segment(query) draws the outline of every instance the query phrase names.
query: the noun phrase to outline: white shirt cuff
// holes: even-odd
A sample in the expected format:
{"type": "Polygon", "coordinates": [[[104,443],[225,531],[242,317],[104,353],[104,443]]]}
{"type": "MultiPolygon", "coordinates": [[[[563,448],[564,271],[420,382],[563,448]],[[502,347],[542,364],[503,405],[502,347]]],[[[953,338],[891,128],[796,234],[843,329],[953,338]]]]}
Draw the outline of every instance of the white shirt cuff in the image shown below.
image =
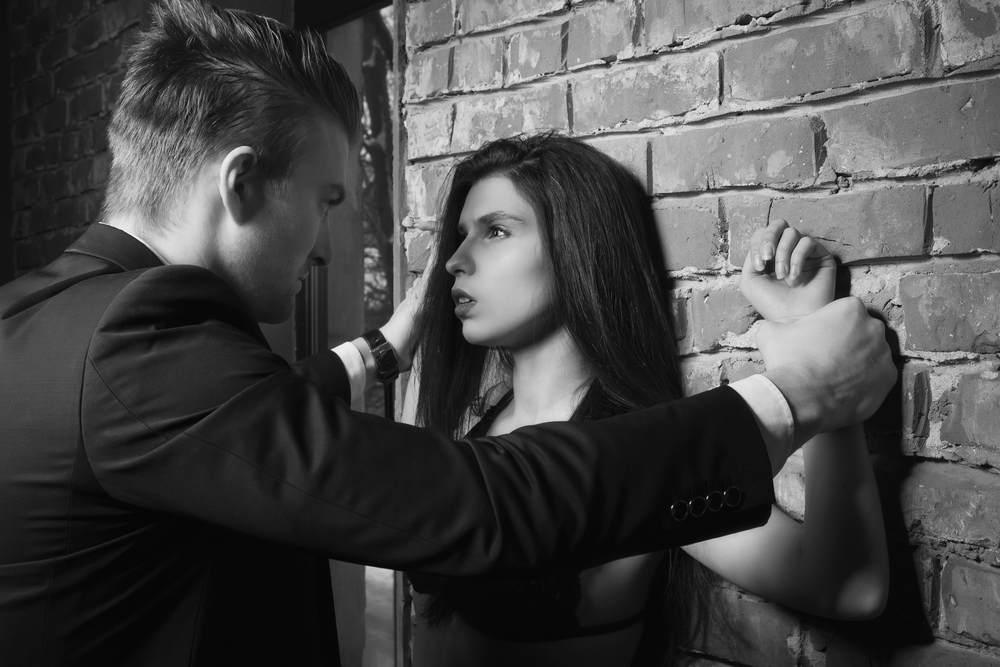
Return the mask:
{"type": "Polygon", "coordinates": [[[365,391],[367,381],[365,364],[361,353],[353,343],[348,341],[332,349],[333,352],[339,356],[345,367],[349,380],[351,391],[351,401],[353,402],[359,398],[365,391]]]}
{"type": "Polygon", "coordinates": [[[770,451],[774,446],[776,451],[786,451],[790,449],[793,435],[794,423],[790,407],[778,388],[766,377],[758,374],[734,382],[729,385],[732,389],[736,390],[749,406],[754,415],[763,438],[770,451]]]}

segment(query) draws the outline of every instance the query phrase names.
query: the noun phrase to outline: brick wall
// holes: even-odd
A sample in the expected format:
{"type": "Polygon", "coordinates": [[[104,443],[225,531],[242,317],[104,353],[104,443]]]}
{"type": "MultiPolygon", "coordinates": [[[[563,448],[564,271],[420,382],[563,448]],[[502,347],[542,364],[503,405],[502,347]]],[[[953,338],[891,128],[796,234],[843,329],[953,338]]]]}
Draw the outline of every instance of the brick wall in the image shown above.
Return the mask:
{"type": "Polygon", "coordinates": [[[6,5],[10,21],[11,86],[12,92],[11,130],[12,224],[10,234],[15,272],[21,273],[51,261],[97,218],[110,163],[106,135],[110,113],[124,70],[125,51],[149,0],[104,1],[100,0],[12,0],[6,5]]]}
{"type": "MultiPolygon", "coordinates": [[[[753,642],[737,649],[710,640],[698,665],[1000,665],[1000,243],[1000,4],[992,0],[821,1],[765,0],[583,0],[427,0],[407,5],[403,100],[406,206],[402,234],[411,282],[423,269],[433,241],[437,197],[456,158],[493,138],[552,128],[580,136],[628,165],[649,188],[676,290],[676,316],[688,390],[697,391],[760,371],[753,343],[757,318],[738,293],[737,280],[752,230],[779,216],[817,236],[844,261],[842,293],[856,294],[887,321],[901,368],[901,384],[866,427],[882,493],[892,559],[892,585],[888,609],[878,620],[862,623],[838,623],[802,616],[729,588],[725,599],[753,642]]],[[[795,516],[803,511],[801,460],[793,458],[775,484],[782,503],[795,516]]]]}
{"type": "MultiPolygon", "coordinates": [[[[127,49],[152,0],[8,0],[11,106],[11,254],[0,257],[5,269],[12,264],[16,275],[51,262],[97,218],[110,165],[106,130],[124,71],[127,49]]],[[[274,16],[291,24],[292,0],[224,0],[216,4],[274,16]]]]}

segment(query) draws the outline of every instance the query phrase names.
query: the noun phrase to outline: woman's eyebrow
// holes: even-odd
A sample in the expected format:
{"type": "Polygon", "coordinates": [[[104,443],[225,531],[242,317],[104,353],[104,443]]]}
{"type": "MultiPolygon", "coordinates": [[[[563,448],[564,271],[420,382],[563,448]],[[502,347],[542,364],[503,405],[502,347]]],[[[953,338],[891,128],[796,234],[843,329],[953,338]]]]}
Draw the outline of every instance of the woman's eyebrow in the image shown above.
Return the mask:
{"type": "Polygon", "coordinates": [[[485,214],[477,218],[475,222],[479,225],[487,225],[502,221],[513,222],[523,224],[527,223],[524,219],[510,212],[500,210],[485,214]]]}

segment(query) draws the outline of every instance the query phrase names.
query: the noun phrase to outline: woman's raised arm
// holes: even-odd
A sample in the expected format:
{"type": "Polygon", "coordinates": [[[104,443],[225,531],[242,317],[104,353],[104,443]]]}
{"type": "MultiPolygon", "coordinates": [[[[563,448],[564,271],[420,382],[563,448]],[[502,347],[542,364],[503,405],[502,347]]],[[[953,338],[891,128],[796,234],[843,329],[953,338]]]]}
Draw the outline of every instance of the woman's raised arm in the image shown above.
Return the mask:
{"type": "MultiPolygon", "coordinates": [[[[714,571],[749,592],[808,613],[837,618],[858,619],[876,617],[884,607],[888,589],[888,557],[880,503],[861,424],[814,436],[803,448],[806,482],[805,521],[799,524],[775,506],[765,526],[685,547],[689,554],[714,571]]],[[[822,246],[779,219],[753,235],[743,273],[741,288],[760,313],[771,321],[789,321],[808,314],[832,300],[836,268],[834,260],[822,246]],[[765,262],[774,260],[774,272],[765,271],[765,262]]]]}

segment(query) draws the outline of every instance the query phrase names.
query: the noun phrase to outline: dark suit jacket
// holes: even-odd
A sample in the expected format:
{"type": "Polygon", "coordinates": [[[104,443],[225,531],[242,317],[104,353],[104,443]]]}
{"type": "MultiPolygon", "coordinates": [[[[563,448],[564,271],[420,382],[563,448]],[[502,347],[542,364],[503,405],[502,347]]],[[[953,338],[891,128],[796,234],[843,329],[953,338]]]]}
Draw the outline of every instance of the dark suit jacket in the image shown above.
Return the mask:
{"type": "Polygon", "coordinates": [[[95,224],[53,264],[0,287],[0,665],[298,665],[339,664],[326,562],[316,555],[394,568],[459,575],[538,572],[537,565],[582,566],[764,523],[773,500],[770,467],[754,418],[738,394],[727,388],[607,421],[530,427],[507,436],[454,442],[440,434],[349,411],[347,374],[334,353],[321,354],[294,370],[270,350],[249,310],[225,281],[194,266],[164,266],[141,243],[113,228],[95,224]],[[680,521],[671,518],[670,503],[731,485],[741,489],[741,506],[680,521]]]}

